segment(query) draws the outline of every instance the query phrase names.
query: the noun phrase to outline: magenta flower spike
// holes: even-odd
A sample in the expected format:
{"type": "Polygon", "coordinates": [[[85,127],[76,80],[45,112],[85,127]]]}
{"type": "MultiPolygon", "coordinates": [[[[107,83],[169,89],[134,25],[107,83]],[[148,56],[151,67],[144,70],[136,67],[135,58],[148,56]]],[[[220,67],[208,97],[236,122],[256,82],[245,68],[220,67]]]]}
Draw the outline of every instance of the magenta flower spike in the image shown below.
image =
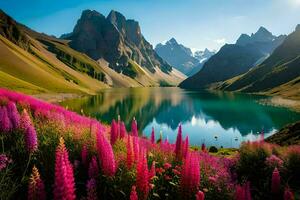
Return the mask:
{"type": "Polygon", "coordinates": [[[56,150],[55,167],[55,178],[53,195],[55,200],[74,200],[76,199],[75,192],[75,186],[73,170],[72,166],[69,160],[68,152],[65,146],[63,138],[60,138],[60,142],[56,150]]]}
{"type": "Polygon", "coordinates": [[[138,196],[136,190],[136,186],[132,186],[132,189],[130,195],[130,200],[138,200],[138,196]]]}
{"type": "Polygon", "coordinates": [[[204,200],[205,196],[203,192],[202,191],[198,191],[196,195],[196,200],[204,200]]]}
{"type": "Polygon", "coordinates": [[[135,119],[134,118],[131,125],[131,129],[132,135],[137,137],[138,135],[138,130],[137,123],[135,119]]]}
{"type": "Polygon", "coordinates": [[[98,200],[97,193],[97,187],[96,180],[94,178],[90,178],[92,179],[88,180],[87,185],[86,183],[87,197],[86,199],[89,200],[98,200]]]}
{"type": "Polygon", "coordinates": [[[114,173],[115,175],[117,169],[112,147],[111,145],[106,139],[103,135],[102,130],[103,129],[99,129],[99,130],[97,133],[97,148],[100,164],[102,172],[107,176],[114,176],[114,173]]]}
{"type": "Polygon", "coordinates": [[[20,116],[17,109],[16,104],[13,102],[11,101],[7,104],[7,108],[8,116],[12,124],[13,129],[15,129],[19,128],[20,122],[20,116]]]}
{"type": "Polygon", "coordinates": [[[129,168],[130,170],[133,165],[134,162],[133,158],[134,160],[133,155],[134,157],[132,150],[133,152],[131,142],[131,136],[129,135],[126,137],[128,138],[127,141],[127,159],[126,161],[128,162],[126,162],[128,170],[129,168]]]}
{"type": "Polygon", "coordinates": [[[149,172],[147,163],[147,159],[144,150],[142,150],[137,164],[136,183],[137,189],[140,195],[140,199],[144,200],[147,199],[150,188],[149,181],[149,172]]]}
{"type": "Polygon", "coordinates": [[[182,193],[182,196],[187,198],[191,197],[191,195],[195,194],[200,184],[200,163],[198,155],[195,153],[191,153],[187,155],[187,157],[184,162],[181,173],[181,180],[180,185],[182,193]]]}
{"type": "Polygon", "coordinates": [[[181,160],[182,156],[182,127],[180,123],[178,130],[178,132],[176,140],[175,152],[176,158],[177,161],[181,160]]]}
{"type": "Polygon", "coordinates": [[[6,133],[10,131],[11,131],[12,127],[11,121],[10,120],[8,116],[8,112],[6,107],[0,107],[0,132],[2,132],[6,133]]]}
{"type": "Polygon", "coordinates": [[[88,165],[88,149],[86,144],[84,144],[82,148],[81,155],[81,159],[84,166],[87,167],[88,165]]]}
{"type": "Polygon", "coordinates": [[[248,182],[247,182],[242,186],[238,185],[236,186],[235,199],[238,200],[249,200],[253,199],[251,197],[250,187],[250,183],[248,182]]]}
{"type": "Polygon", "coordinates": [[[189,139],[188,135],[187,135],[184,141],[183,150],[183,156],[185,159],[187,155],[189,150],[189,139]]]}
{"type": "Polygon", "coordinates": [[[95,178],[97,177],[99,173],[99,169],[97,161],[97,158],[94,156],[93,156],[89,165],[89,169],[88,172],[89,178],[95,178]]]}
{"type": "Polygon", "coordinates": [[[294,200],[295,199],[294,195],[288,186],[287,188],[286,186],[284,193],[284,200],[294,200]]]}
{"type": "Polygon", "coordinates": [[[124,138],[127,134],[127,132],[124,122],[120,122],[120,138],[124,138]]]}
{"type": "Polygon", "coordinates": [[[25,131],[25,142],[27,151],[31,153],[35,152],[38,148],[38,143],[37,134],[33,126],[29,126],[25,131]]]}
{"type": "Polygon", "coordinates": [[[45,188],[44,184],[40,176],[38,169],[34,166],[32,170],[32,173],[29,180],[28,189],[28,200],[44,200],[46,199],[46,195],[45,188]]]}
{"type": "Polygon", "coordinates": [[[155,142],[155,135],[154,128],[152,126],[151,139],[151,143],[154,144],[155,142]]]}
{"type": "Polygon", "coordinates": [[[114,120],[112,120],[111,127],[111,134],[110,141],[112,145],[114,145],[118,138],[118,123],[114,120]]]}
{"type": "Polygon", "coordinates": [[[280,193],[280,174],[277,168],[275,168],[272,174],[272,179],[271,190],[274,195],[275,193],[275,195],[280,193]]]}
{"type": "Polygon", "coordinates": [[[140,151],[139,138],[139,137],[134,136],[132,137],[133,141],[133,146],[134,160],[137,161],[139,160],[140,151]]]}

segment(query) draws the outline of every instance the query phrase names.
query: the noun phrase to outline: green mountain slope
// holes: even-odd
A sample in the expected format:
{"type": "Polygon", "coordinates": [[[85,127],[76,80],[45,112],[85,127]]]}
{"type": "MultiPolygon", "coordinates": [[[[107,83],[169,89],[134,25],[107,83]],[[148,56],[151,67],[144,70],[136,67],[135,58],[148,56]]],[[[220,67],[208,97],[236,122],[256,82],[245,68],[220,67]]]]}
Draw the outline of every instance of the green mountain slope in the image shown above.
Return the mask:
{"type": "MultiPolygon", "coordinates": [[[[0,75],[1,79],[0,83],[0,87],[3,87],[28,93],[84,93],[93,94],[101,89],[109,87],[135,87],[159,85],[159,80],[165,77],[161,77],[149,76],[147,72],[141,74],[142,68],[130,60],[132,70],[136,75],[132,78],[129,74],[123,73],[118,73],[109,67],[107,63],[101,60],[96,61],[84,54],[70,48],[68,40],[60,39],[36,32],[21,24],[20,24],[0,10],[0,75]]],[[[177,76],[172,76],[176,73],[173,72],[164,78],[168,83],[176,85],[185,77],[177,76]]]]}
{"type": "Polygon", "coordinates": [[[237,41],[236,44],[226,44],[214,55],[205,63],[203,67],[199,72],[185,80],[180,84],[180,87],[187,88],[207,88],[211,84],[217,82],[224,81],[231,78],[246,72],[254,66],[259,62],[269,56],[277,46],[281,44],[285,36],[275,36],[264,28],[262,26],[256,33],[249,36],[245,34],[242,34],[237,41]]]}
{"type": "Polygon", "coordinates": [[[300,67],[300,25],[298,25],[295,31],[289,35],[281,45],[276,49],[274,51],[272,55],[262,63],[243,75],[230,81],[226,81],[221,87],[222,89],[231,90],[237,90],[247,92],[264,92],[270,94],[285,94],[288,96],[294,96],[300,93],[299,85],[300,67]]]}

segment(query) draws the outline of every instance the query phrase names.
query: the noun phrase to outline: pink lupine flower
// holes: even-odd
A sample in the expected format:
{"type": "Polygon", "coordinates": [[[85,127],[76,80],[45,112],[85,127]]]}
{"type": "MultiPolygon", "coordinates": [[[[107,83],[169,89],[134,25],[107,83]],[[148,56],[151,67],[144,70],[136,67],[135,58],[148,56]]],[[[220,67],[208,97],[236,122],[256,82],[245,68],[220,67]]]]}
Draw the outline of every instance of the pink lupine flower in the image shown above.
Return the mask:
{"type": "Polygon", "coordinates": [[[154,144],[155,142],[155,135],[154,128],[152,126],[151,139],[151,143],[154,144]]]}
{"type": "Polygon", "coordinates": [[[164,175],[164,179],[167,181],[169,181],[173,179],[168,175],[164,175]]]}
{"type": "Polygon", "coordinates": [[[137,123],[135,119],[134,118],[131,125],[131,129],[132,135],[137,137],[138,136],[138,132],[137,123]]]}
{"type": "Polygon", "coordinates": [[[111,144],[107,141],[105,137],[104,137],[101,129],[99,129],[99,130],[97,133],[97,148],[100,164],[102,172],[107,176],[114,176],[114,175],[116,172],[116,164],[114,156],[113,151],[111,144]]]}
{"type": "Polygon", "coordinates": [[[153,161],[152,164],[151,168],[149,172],[149,181],[155,176],[156,172],[155,165],[155,161],[153,161]]]}
{"type": "Polygon", "coordinates": [[[163,167],[164,167],[165,170],[167,170],[173,166],[169,163],[164,163],[163,167]]]}
{"type": "Polygon", "coordinates": [[[87,145],[84,144],[82,148],[81,155],[81,159],[84,166],[87,167],[88,165],[88,150],[87,145]]]}
{"type": "Polygon", "coordinates": [[[17,109],[16,104],[14,102],[10,101],[7,105],[7,108],[8,116],[11,122],[14,129],[15,129],[19,128],[20,120],[20,116],[17,109]]]}
{"type": "Polygon", "coordinates": [[[126,161],[127,161],[126,163],[129,170],[132,166],[134,161],[133,158],[134,160],[133,155],[133,151],[132,153],[133,149],[132,151],[131,138],[130,140],[131,136],[129,135],[126,137],[128,138],[127,141],[127,157],[126,161]]]}
{"type": "Polygon", "coordinates": [[[180,171],[176,169],[172,169],[172,172],[176,175],[178,176],[182,174],[181,173],[180,171]]]}
{"type": "Polygon", "coordinates": [[[126,128],[124,122],[120,122],[120,138],[124,138],[127,134],[126,128]]]}
{"type": "Polygon", "coordinates": [[[182,156],[182,127],[180,123],[178,130],[178,132],[176,140],[175,152],[176,158],[177,161],[181,160],[182,156]]]}
{"type": "Polygon", "coordinates": [[[88,172],[89,178],[95,178],[97,177],[99,173],[99,169],[97,161],[97,158],[94,156],[93,156],[89,165],[89,169],[88,172]]]}
{"type": "Polygon", "coordinates": [[[238,185],[236,187],[235,199],[238,200],[250,200],[252,199],[251,197],[250,188],[250,184],[251,183],[247,182],[242,186],[238,185]]]}
{"type": "Polygon", "coordinates": [[[271,156],[267,158],[265,162],[266,164],[267,165],[271,168],[276,168],[274,167],[281,168],[282,168],[283,164],[283,160],[278,157],[275,155],[271,155],[271,156]]]}
{"type": "Polygon", "coordinates": [[[44,184],[40,176],[38,169],[34,166],[32,170],[32,173],[29,180],[28,191],[28,200],[45,200],[46,198],[46,194],[44,184]]]}
{"type": "Polygon", "coordinates": [[[286,186],[284,193],[284,200],[294,200],[295,199],[294,195],[288,186],[287,188],[286,186]]]}
{"type": "Polygon", "coordinates": [[[140,195],[140,199],[144,200],[147,199],[148,194],[150,189],[149,184],[149,174],[147,162],[147,159],[144,152],[142,151],[137,164],[136,181],[137,188],[140,195]]]}
{"type": "Polygon", "coordinates": [[[6,154],[0,154],[0,171],[1,171],[7,167],[7,165],[11,163],[12,161],[9,157],[8,158],[6,154]]]}
{"type": "Polygon", "coordinates": [[[162,168],[160,167],[158,168],[156,168],[156,173],[160,175],[166,171],[162,168]]]}
{"type": "Polygon", "coordinates": [[[10,131],[11,131],[12,127],[12,125],[10,120],[8,116],[7,108],[5,107],[0,107],[0,132],[2,132],[6,133],[10,131]]]}
{"type": "Polygon", "coordinates": [[[271,190],[273,194],[278,194],[280,191],[280,174],[277,168],[275,168],[272,174],[272,181],[271,190]]]}
{"type": "Polygon", "coordinates": [[[92,178],[87,182],[86,186],[87,192],[87,198],[85,199],[90,200],[96,200],[98,199],[97,194],[97,187],[96,180],[93,178],[92,178]]]}
{"type": "Polygon", "coordinates": [[[132,186],[132,189],[130,195],[130,200],[138,200],[138,196],[136,190],[136,186],[132,186]]]}
{"type": "Polygon", "coordinates": [[[72,166],[69,160],[68,152],[65,146],[63,138],[60,138],[60,142],[56,150],[55,167],[55,173],[54,192],[53,190],[55,200],[74,200],[76,199],[75,192],[75,187],[74,176],[72,166]]]}
{"type": "Polygon", "coordinates": [[[114,120],[112,120],[111,127],[111,134],[110,141],[112,145],[114,145],[118,138],[118,125],[116,121],[114,120]]]}
{"type": "Polygon", "coordinates": [[[133,139],[133,147],[134,159],[135,161],[139,160],[140,151],[139,138],[139,137],[134,136],[132,137],[133,139]]]}
{"type": "Polygon", "coordinates": [[[28,128],[26,127],[32,126],[31,118],[30,117],[27,111],[27,110],[24,109],[21,115],[20,120],[20,127],[22,130],[26,130],[28,128]]]}
{"type": "Polygon", "coordinates": [[[36,132],[33,126],[28,126],[26,130],[25,131],[25,138],[26,148],[28,152],[32,153],[36,151],[38,147],[37,133],[36,132]]]}
{"type": "Polygon", "coordinates": [[[195,153],[191,153],[187,155],[187,157],[184,162],[181,173],[181,180],[180,185],[183,197],[188,198],[196,192],[199,187],[200,183],[200,164],[198,155],[195,153]]]}
{"type": "Polygon", "coordinates": [[[202,191],[198,191],[196,195],[196,200],[204,200],[205,196],[203,192],[202,191]]]}
{"type": "Polygon", "coordinates": [[[184,142],[183,149],[183,156],[185,159],[187,155],[189,150],[189,138],[187,135],[186,138],[184,142]]]}

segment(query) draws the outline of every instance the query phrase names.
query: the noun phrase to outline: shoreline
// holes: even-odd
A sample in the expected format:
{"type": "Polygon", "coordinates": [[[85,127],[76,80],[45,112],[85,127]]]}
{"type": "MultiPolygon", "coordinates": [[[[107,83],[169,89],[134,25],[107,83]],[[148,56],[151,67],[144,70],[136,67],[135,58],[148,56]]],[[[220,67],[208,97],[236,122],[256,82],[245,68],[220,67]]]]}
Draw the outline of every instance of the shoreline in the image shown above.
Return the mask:
{"type": "Polygon", "coordinates": [[[289,98],[285,98],[280,96],[268,96],[269,98],[264,99],[257,101],[261,104],[266,105],[270,105],[276,107],[282,107],[287,108],[291,110],[296,112],[300,112],[300,100],[293,99],[289,98]]]}
{"type": "Polygon", "coordinates": [[[67,93],[42,93],[38,94],[30,95],[33,96],[35,98],[51,103],[58,103],[68,99],[73,99],[88,95],[89,94],[85,94],[67,93]]]}

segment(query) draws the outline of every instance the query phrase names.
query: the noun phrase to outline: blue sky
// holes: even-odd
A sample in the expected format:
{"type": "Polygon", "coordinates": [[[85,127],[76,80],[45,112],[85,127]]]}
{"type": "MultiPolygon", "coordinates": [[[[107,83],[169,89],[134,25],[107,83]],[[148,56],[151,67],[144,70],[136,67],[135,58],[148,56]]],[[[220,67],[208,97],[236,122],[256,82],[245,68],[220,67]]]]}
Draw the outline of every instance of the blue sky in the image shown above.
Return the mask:
{"type": "Polygon", "coordinates": [[[38,31],[53,35],[59,36],[63,33],[71,32],[83,9],[95,9],[106,16],[112,8],[122,13],[127,17],[139,21],[143,33],[146,39],[154,45],[167,40],[173,37],[179,42],[193,49],[218,49],[225,43],[234,43],[241,33],[250,33],[254,32],[261,26],[265,27],[274,34],[287,34],[293,31],[296,25],[300,23],[300,0],[22,0],[0,0],[0,8],[2,9],[17,20],[38,31]]]}

